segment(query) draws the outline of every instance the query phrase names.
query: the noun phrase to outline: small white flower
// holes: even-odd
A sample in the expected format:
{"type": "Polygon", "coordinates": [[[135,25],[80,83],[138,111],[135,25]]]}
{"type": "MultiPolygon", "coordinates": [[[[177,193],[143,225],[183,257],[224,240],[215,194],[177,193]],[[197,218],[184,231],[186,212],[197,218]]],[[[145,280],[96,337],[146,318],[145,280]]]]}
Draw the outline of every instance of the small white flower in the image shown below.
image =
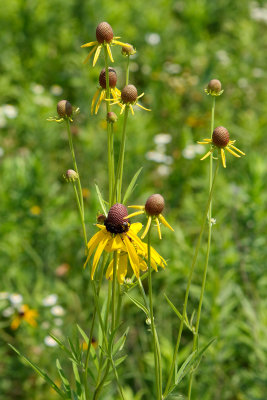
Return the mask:
{"type": "Polygon", "coordinates": [[[13,307],[9,307],[5,309],[4,309],[2,313],[3,316],[8,318],[9,317],[14,314],[15,311],[13,307]]]}
{"type": "Polygon", "coordinates": [[[6,120],[4,115],[0,113],[0,128],[4,128],[7,124],[6,120]]]}
{"type": "Polygon", "coordinates": [[[63,320],[59,318],[55,318],[54,320],[54,324],[57,326],[62,326],[63,324],[63,320]]]}
{"type": "Polygon", "coordinates": [[[50,91],[53,95],[58,96],[62,94],[63,92],[63,90],[61,86],[57,85],[52,85],[50,89],[50,91]]]}
{"type": "Polygon", "coordinates": [[[58,299],[58,296],[55,294],[51,294],[49,295],[43,299],[42,304],[47,307],[50,306],[54,306],[56,303],[58,299]]]}
{"type": "Polygon", "coordinates": [[[14,305],[18,305],[22,303],[23,299],[23,296],[20,294],[14,293],[10,295],[9,298],[10,302],[14,305]]]}
{"type": "Polygon", "coordinates": [[[53,347],[57,346],[57,342],[51,337],[50,336],[46,336],[44,339],[44,343],[49,347],[53,347]]]}
{"type": "Polygon", "coordinates": [[[39,84],[34,83],[31,85],[31,89],[34,94],[39,95],[43,93],[44,92],[44,88],[43,86],[39,84]]]}
{"type": "Polygon", "coordinates": [[[43,321],[41,325],[41,328],[46,330],[50,328],[50,323],[47,321],[43,321]]]}
{"type": "Polygon", "coordinates": [[[157,173],[161,176],[166,176],[170,175],[171,170],[169,166],[167,165],[159,165],[157,169],[157,173]]]}
{"type": "Polygon", "coordinates": [[[146,42],[152,46],[154,46],[160,43],[161,39],[159,34],[157,33],[150,33],[146,35],[145,34],[145,38],[146,42]]]}
{"type": "Polygon", "coordinates": [[[16,107],[10,104],[6,104],[2,106],[2,109],[4,114],[7,118],[12,119],[16,118],[18,114],[18,111],[16,107]]]}
{"type": "Polygon", "coordinates": [[[172,140],[172,136],[169,134],[165,133],[161,133],[156,135],[155,134],[154,141],[157,145],[164,145],[170,143],[172,140]]]}
{"type": "Polygon", "coordinates": [[[52,316],[53,315],[59,317],[64,315],[65,313],[65,311],[62,306],[58,305],[54,306],[51,309],[52,316]]]}
{"type": "Polygon", "coordinates": [[[0,300],[4,300],[8,298],[9,297],[9,293],[7,292],[0,292],[0,300]]]}
{"type": "Polygon", "coordinates": [[[181,68],[182,69],[180,65],[179,64],[175,64],[167,61],[167,62],[164,63],[164,69],[170,74],[179,74],[177,73],[181,72],[181,68]]]}
{"type": "Polygon", "coordinates": [[[201,154],[203,153],[204,147],[203,145],[199,144],[191,144],[184,148],[184,150],[182,152],[183,157],[187,159],[193,159],[196,155],[201,154]]]}

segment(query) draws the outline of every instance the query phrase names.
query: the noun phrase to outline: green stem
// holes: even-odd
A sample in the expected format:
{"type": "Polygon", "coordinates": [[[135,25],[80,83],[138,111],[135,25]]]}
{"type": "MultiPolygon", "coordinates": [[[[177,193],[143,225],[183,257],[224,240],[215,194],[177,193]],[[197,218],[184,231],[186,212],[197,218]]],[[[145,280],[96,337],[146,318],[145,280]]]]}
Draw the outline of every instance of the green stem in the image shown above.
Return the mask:
{"type": "Polygon", "coordinates": [[[121,190],[122,186],[123,168],[125,151],[126,135],[126,129],[129,107],[130,106],[126,105],[124,115],[123,127],[121,144],[119,157],[118,164],[116,172],[116,176],[112,195],[112,204],[114,203],[116,195],[116,187],[117,189],[117,202],[121,203],[121,190]]]}
{"type": "MultiPolygon", "coordinates": [[[[205,260],[200,297],[197,314],[196,325],[194,334],[193,345],[193,352],[197,350],[198,344],[198,336],[201,313],[204,295],[206,282],[210,250],[211,243],[212,229],[212,224],[211,220],[212,216],[212,200],[210,203],[208,214],[208,232],[207,247],[205,260]]],[[[213,96],[212,108],[211,119],[211,140],[214,127],[215,102],[216,96],[213,96]]],[[[209,172],[209,193],[211,190],[212,185],[213,165],[213,159],[214,158],[210,157],[209,172]]],[[[194,372],[193,369],[190,373],[189,387],[188,392],[188,400],[192,399],[191,398],[192,387],[193,383],[194,372]]]]}
{"type": "Polygon", "coordinates": [[[174,371],[181,338],[182,333],[185,319],[188,300],[192,277],[196,263],[199,250],[203,234],[210,205],[215,185],[216,178],[218,170],[219,164],[219,159],[218,157],[216,168],[213,179],[212,184],[207,203],[203,217],[201,228],[199,235],[192,262],[189,273],[183,309],[182,319],[180,325],[172,362],[168,379],[166,387],[163,395],[164,399],[167,396],[171,383],[174,371]]]}
{"type": "Polygon", "coordinates": [[[118,254],[116,250],[113,254],[113,272],[112,291],[112,317],[111,332],[113,333],[114,330],[116,326],[116,286],[117,272],[118,254]]]}
{"type": "Polygon", "coordinates": [[[75,182],[73,182],[73,186],[75,194],[77,204],[79,212],[81,222],[83,231],[83,236],[86,249],[87,247],[87,237],[85,225],[84,217],[81,206],[79,199],[79,197],[76,186],[75,182]]]}
{"type": "Polygon", "coordinates": [[[129,83],[129,65],[130,57],[131,56],[127,55],[127,59],[126,72],[126,80],[125,85],[126,87],[129,83]]]}
{"type": "Polygon", "coordinates": [[[151,326],[153,341],[154,356],[155,366],[155,374],[157,389],[157,399],[162,400],[162,376],[161,357],[160,348],[157,334],[154,319],[153,307],[152,286],[152,278],[151,255],[151,225],[147,235],[148,257],[148,275],[149,297],[149,308],[150,314],[151,326]]]}

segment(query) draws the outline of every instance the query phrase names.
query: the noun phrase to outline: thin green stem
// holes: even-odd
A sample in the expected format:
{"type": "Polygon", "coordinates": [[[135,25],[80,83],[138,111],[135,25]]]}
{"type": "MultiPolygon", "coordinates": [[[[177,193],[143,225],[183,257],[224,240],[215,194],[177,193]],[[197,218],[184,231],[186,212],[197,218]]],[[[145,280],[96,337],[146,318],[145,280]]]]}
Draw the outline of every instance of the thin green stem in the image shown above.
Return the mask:
{"type": "Polygon", "coordinates": [[[118,164],[116,172],[116,176],[112,195],[112,204],[114,203],[116,195],[116,188],[117,190],[117,202],[121,202],[121,191],[122,185],[123,171],[124,157],[125,153],[126,133],[127,118],[128,116],[129,107],[130,106],[126,105],[124,115],[123,127],[121,143],[118,164]]]}
{"type": "Polygon", "coordinates": [[[83,235],[85,246],[86,248],[87,246],[87,237],[85,225],[84,221],[84,217],[81,206],[78,193],[77,190],[75,182],[73,182],[73,186],[75,194],[77,204],[79,212],[81,222],[83,231],[83,235]]]}
{"type": "Polygon", "coordinates": [[[157,389],[157,399],[162,400],[162,374],[161,359],[160,348],[157,334],[154,319],[153,307],[152,286],[152,278],[151,255],[151,225],[147,235],[148,257],[148,276],[149,298],[149,308],[150,314],[151,326],[153,341],[154,356],[155,366],[155,374],[157,389]]]}
{"type": "MultiPolygon", "coordinates": [[[[212,220],[211,222],[212,214],[212,201],[211,199],[208,214],[208,233],[207,246],[203,276],[202,281],[200,298],[198,307],[196,323],[193,341],[193,352],[197,350],[198,344],[198,336],[201,313],[204,295],[206,282],[210,250],[211,243],[212,229],[212,220]]],[[[209,170],[209,192],[211,191],[213,175],[213,159],[214,158],[210,157],[209,170]]],[[[211,140],[214,128],[215,101],[216,96],[213,96],[212,108],[211,119],[211,140]]],[[[192,399],[191,398],[192,387],[193,383],[194,372],[193,369],[190,374],[188,393],[188,400],[192,399]]]]}
{"type": "Polygon", "coordinates": [[[127,55],[127,59],[126,72],[126,80],[125,85],[126,87],[129,83],[129,65],[130,57],[131,56],[127,55]]]}
{"type": "Polygon", "coordinates": [[[113,272],[112,291],[112,318],[111,331],[113,334],[113,332],[116,327],[116,287],[117,271],[118,255],[117,251],[114,251],[113,256],[113,272]]]}
{"type": "Polygon", "coordinates": [[[203,217],[200,231],[192,262],[189,273],[183,308],[182,319],[179,328],[177,340],[173,356],[172,362],[168,379],[166,387],[163,395],[164,399],[167,395],[171,384],[176,362],[178,352],[185,319],[188,300],[190,288],[192,280],[192,276],[195,268],[196,263],[201,242],[204,230],[209,209],[215,185],[216,178],[218,170],[219,164],[219,158],[218,158],[210,192],[203,217]]]}

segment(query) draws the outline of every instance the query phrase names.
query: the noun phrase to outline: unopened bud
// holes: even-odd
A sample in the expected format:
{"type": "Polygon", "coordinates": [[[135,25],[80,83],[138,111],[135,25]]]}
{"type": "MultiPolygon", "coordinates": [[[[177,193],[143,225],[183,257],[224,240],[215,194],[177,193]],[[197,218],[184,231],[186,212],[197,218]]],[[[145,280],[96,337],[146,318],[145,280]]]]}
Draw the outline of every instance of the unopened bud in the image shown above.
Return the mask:
{"type": "Polygon", "coordinates": [[[205,90],[206,93],[211,95],[214,96],[218,96],[222,94],[223,92],[221,82],[217,79],[212,79],[208,84],[207,88],[205,90]]]}
{"type": "Polygon", "coordinates": [[[57,107],[57,112],[59,116],[63,118],[66,117],[70,117],[72,115],[73,109],[72,111],[72,106],[70,102],[66,100],[62,100],[58,102],[57,107]]]}
{"type": "Polygon", "coordinates": [[[124,56],[128,56],[133,55],[137,52],[136,51],[133,46],[127,43],[126,45],[122,46],[122,53],[124,56]]]}
{"type": "Polygon", "coordinates": [[[101,224],[103,224],[106,218],[104,214],[99,214],[97,217],[97,222],[101,224]]]}
{"type": "Polygon", "coordinates": [[[78,175],[75,170],[70,169],[64,174],[64,178],[65,178],[67,182],[73,182],[77,180],[78,179],[78,175]]]}
{"type": "Polygon", "coordinates": [[[114,112],[108,112],[107,115],[107,122],[112,123],[118,122],[117,121],[118,117],[117,116],[114,112]]]}

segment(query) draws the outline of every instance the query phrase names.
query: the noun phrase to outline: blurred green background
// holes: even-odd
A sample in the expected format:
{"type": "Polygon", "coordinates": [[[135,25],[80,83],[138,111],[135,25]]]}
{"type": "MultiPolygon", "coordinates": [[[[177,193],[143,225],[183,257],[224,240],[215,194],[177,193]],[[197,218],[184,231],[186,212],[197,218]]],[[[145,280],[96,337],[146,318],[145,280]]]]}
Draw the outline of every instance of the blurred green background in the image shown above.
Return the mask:
{"type": "MultiPolygon", "coordinates": [[[[142,104],[152,109],[150,113],[136,110],[135,116],[129,118],[125,170],[125,187],[138,168],[144,167],[136,189],[128,203],[142,204],[149,194],[160,192],[165,196],[167,206],[165,216],[175,229],[174,234],[163,228],[163,239],[160,243],[155,234],[153,238],[154,247],[168,260],[168,267],[154,276],[156,322],[161,340],[165,372],[170,364],[172,347],[178,331],[178,321],[164,298],[165,292],[181,312],[187,276],[207,196],[208,161],[198,161],[206,149],[196,145],[197,140],[208,137],[210,132],[211,98],[203,92],[210,78],[221,79],[224,92],[216,101],[215,126],[226,126],[232,138],[247,155],[238,160],[227,153],[227,169],[219,171],[213,209],[214,224],[212,249],[200,330],[200,343],[205,345],[212,336],[218,338],[203,360],[196,378],[192,398],[204,400],[265,400],[267,391],[267,257],[266,130],[267,114],[266,71],[267,9],[265,1],[235,0],[179,0],[130,1],[80,0],[10,0],[1,6],[0,111],[1,140],[0,145],[0,236],[0,400],[33,400],[56,399],[56,395],[27,367],[22,364],[6,343],[12,343],[56,379],[55,360],[57,354],[63,363],[59,349],[47,337],[51,331],[61,338],[74,335],[76,322],[89,331],[92,308],[91,295],[87,292],[88,270],[82,271],[84,256],[82,236],[72,188],[61,176],[72,165],[65,126],[45,120],[56,113],[56,104],[63,97],[82,110],[71,127],[83,186],[88,236],[95,233],[96,214],[100,209],[94,187],[95,180],[107,197],[107,155],[104,106],[96,117],[89,114],[91,100],[98,83],[98,75],[103,66],[103,53],[95,68],[83,62],[88,52],[80,45],[95,39],[95,28],[100,21],[109,21],[116,35],[135,46],[138,51],[131,61],[130,81],[145,95],[142,104]],[[23,324],[14,332],[9,327],[15,307],[21,301],[39,312],[37,328],[23,324]]],[[[128,400],[153,398],[151,338],[143,314],[130,303],[124,302],[123,327],[130,326],[126,351],[129,355],[120,371],[128,400]]],[[[194,277],[188,310],[190,316],[198,303],[205,250],[205,237],[194,277]]],[[[123,87],[126,61],[118,47],[113,47],[114,65],[119,77],[119,88],[123,87]]],[[[192,338],[190,332],[185,330],[182,342],[181,363],[191,351],[192,338]]],[[[102,399],[116,399],[116,388],[109,386],[102,399]]],[[[186,398],[187,377],[176,392],[186,398]]],[[[121,124],[119,119],[115,133],[118,146],[121,124]]]]}

